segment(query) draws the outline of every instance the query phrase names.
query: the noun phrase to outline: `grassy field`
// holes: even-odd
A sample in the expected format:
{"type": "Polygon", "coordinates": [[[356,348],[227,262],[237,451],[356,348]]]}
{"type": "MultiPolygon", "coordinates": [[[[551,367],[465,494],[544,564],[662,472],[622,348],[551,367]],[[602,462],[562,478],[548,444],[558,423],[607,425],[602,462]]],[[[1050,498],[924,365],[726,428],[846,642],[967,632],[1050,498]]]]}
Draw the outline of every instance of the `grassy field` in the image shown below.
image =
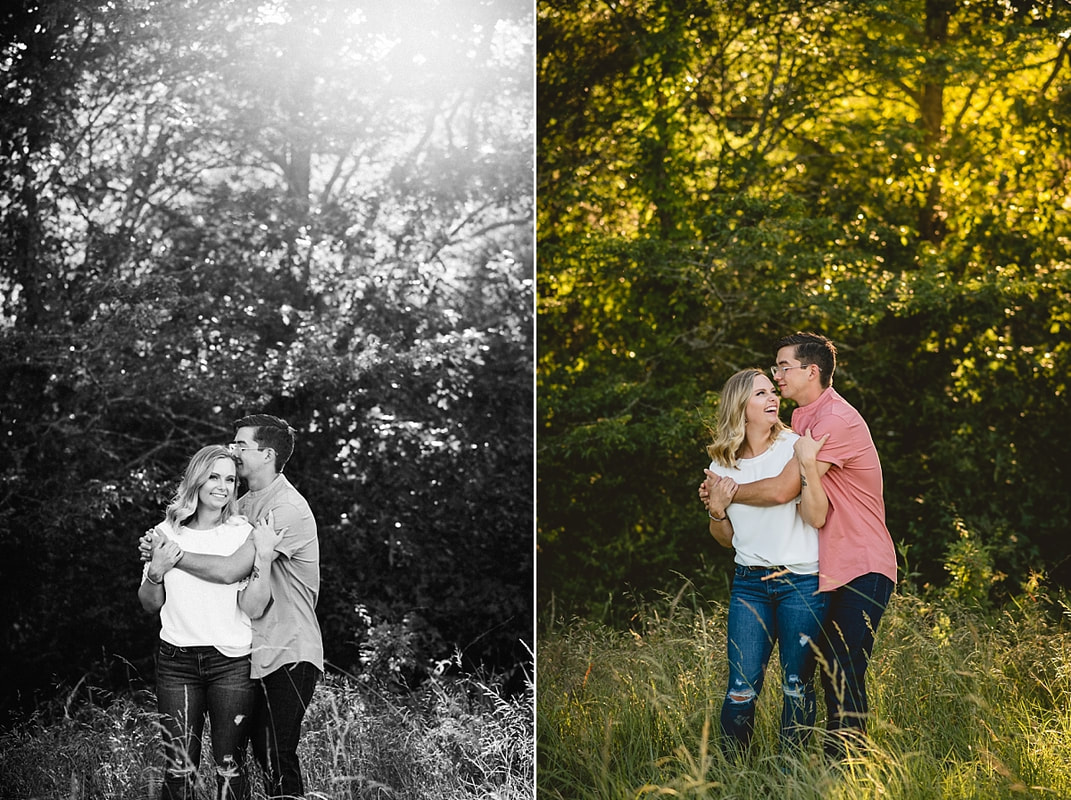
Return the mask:
{"type": "Polygon", "coordinates": [[[537,775],[539,800],[601,798],[775,798],[903,800],[1029,798],[1071,798],[1071,637],[1066,600],[1050,600],[1036,586],[1000,610],[984,610],[952,601],[930,601],[912,594],[897,593],[881,624],[869,682],[872,716],[869,744],[834,766],[819,755],[817,743],[825,719],[822,699],[811,751],[794,758],[778,754],[777,733],[781,700],[776,652],[760,699],[752,752],[745,763],[727,763],[719,749],[718,717],[726,686],[725,605],[700,599],[688,585],[676,597],[635,611],[631,631],[622,633],[588,621],[546,626],[537,648],[537,775]]]}
{"type": "MultiPolygon", "coordinates": [[[[534,790],[533,714],[531,685],[525,697],[508,700],[486,683],[471,679],[433,680],[407,698],[391,698],[333,676],[320,683],[305,721],[301,750],[308,799],[446,800],[530,800],[534,790]]],[[[158,797],[161,766],[153,702],[150,696],[113,698],[104,704],[84,690],[76,693],[50,722],[40,717],[0,737],[0,798],[24,800],[129,800],[158,797]]],[[[203,798],[211,798],[214,781],[208,744],[200,772],[203,798]]],[[[263,798],[261,780],[255,776],[253,799],[263,798]]]]}

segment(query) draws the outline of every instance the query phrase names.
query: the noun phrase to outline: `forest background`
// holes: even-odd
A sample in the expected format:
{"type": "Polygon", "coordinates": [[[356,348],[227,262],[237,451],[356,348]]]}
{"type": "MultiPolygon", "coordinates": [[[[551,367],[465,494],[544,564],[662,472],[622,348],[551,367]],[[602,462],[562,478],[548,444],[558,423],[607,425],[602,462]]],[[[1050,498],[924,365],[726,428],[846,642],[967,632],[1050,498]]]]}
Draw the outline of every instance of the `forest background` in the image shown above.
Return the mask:
{"type": "Polygon", "coordinates": [[[726,596],[732,554],[712,543],[697,495],[720,387],[733,371],[772,364],[774,341],[793,330],[814,330],[830,336],[841,351],[835,386],[867,419],[883,464],[887,516],[906,586],[988,604],[1017,593],[1025,582],[1070,586],[1067,421],[1071,341],[1071,271],[1068,264],[1071,148],[1071,5],[1061,1],[862,0],[853,2],[703,0],[614,2],[543,0],[538,7],[537,615],[543,623],[578,615],[623,626],[644,595],[692,580],[707,596],[726,596]]]}
{"type": "Polygon", "coordinates": [[[4,7],[0,49],[0,426],[0,650],[0,721],[5,722],[82,686],[115,690],[150,683],[158,620],[139,610],[137,536],[160,519],[188,457],[204,444],[230,441],[232,420],[260,410],[285,417],[299,434],[286,473],[315,509],[321,546],[322,586],[318,609],[330,669],[385,686],[406,687],[451,665],[522,689],[531,671],[532,611],[533,81],[534,12],[527,2],[434,2],[120,0],[103,4],[57,0],[4,7]]]}

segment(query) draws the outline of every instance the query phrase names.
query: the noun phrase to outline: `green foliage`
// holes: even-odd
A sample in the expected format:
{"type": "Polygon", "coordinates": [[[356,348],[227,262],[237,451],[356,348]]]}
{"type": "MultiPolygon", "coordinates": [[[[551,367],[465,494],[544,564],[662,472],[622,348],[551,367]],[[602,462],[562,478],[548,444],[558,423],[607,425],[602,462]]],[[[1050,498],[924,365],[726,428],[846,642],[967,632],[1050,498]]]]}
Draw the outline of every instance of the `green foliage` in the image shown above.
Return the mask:
{"type": "Polygon", "coordinates": [[[950,577],[946,592],[949,598],[968,605],[982,606],[988,604],[989,594],[993,584],[1002,576],[994,575],[990,548],[977,542],[960,520],[956,518],[955,523],[958,539],[950,544],[946,558],[945,567],[950,577]]]}
{"type": "Polygon", "coordinates": [[[960,518],[994,571],[1014,586],[1035,569],[1068,586],[1066,455],[1058,422],[1068,414],[1068,188],[1062,176],[1066,134],[1056,110],[1066,66],[1067,7],[1059,5],[772,3],[760,13],[731,4],[695,2],[675,16],[655,1],[610,10],[594,4],[540,4],[538,236],[539,606],[595,614],[609,595],[664,586],[673,571],[726,557],[710,542],[695,490],[706,462],[704,425],[724,380],[738,368],[768,365],[776,339],[798,329],[830,335],[841,352],[835,387],[864,414],[882,458],[888,523],[895,541],[911,550],[920,584],[943,585],[949,548],[958,540],[949,518],[960,518]],[[662,148],[658,165],[638,157],[654,138],[662,148]]]}
{"type": "MultiPolygon", "coordinates": [[[[1071,733],[1066,697],[1071,688],[1071,640],[1063,602],[1054,604],[1036,584],[992,617],[951,599],[929,602],[913,594],[896,594],[878,630],[868,685],[872,713],[868,744],[839,766],[826,763],[814,742],[801,756],[779,753],[780,695],[777,680],[769,680],[759,702],[752,751],[745,761],[726,762],[719,747],[718,718],[727,680],[725,646],[726,604],[705,599],[687,584],[671,601],[668,596],[633,611],[633,629],[625,634],[595,622],[550,620],[538,646],[537,753],[541,795],[551,798],[607,798],[627,796],[839,798],[1007,798],[1066,794],[1071,783],[1063,753],[1071,733]]],[[[820,710],[815,740],[823,735],[824,713],[820,710]]]]}

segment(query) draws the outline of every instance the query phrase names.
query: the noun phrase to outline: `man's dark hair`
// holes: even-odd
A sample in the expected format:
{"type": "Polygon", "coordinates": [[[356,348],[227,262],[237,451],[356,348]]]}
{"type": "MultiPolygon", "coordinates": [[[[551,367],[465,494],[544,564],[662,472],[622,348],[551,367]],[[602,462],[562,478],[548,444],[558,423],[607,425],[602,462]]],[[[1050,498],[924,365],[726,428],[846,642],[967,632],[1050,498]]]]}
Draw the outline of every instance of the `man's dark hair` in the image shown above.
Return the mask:
{"type": "Polygon", "coordinates": [[[791,346],[795,348],[796,358],[804,365],[814,364],[820,369],[820,382],[823,388],[831,387],[836,365],[837,349],[831,340],[824,336],[813,333],[798,332],[781,338],[777,343],[774,350],[775,354],[784,347],[791,346]]]}
{"type": "Polygon", "coordinates": [[[281,472],[292,454],[295,443],[295,432],[285,420],[271,415],[263,414],[253,414],[237,420],[233,423],[234,431],[244,427],[250,427],[254,429],[253,437],[258,446],[272,448],[276,454],[276,469],[281,472]]]}

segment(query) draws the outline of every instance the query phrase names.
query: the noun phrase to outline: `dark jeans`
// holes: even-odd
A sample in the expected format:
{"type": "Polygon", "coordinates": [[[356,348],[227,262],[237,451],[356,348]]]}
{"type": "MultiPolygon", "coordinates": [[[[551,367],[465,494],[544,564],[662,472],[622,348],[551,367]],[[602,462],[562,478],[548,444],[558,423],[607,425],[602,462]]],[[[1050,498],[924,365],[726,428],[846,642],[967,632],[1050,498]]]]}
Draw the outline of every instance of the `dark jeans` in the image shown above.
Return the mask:
{"type": "Polygon", "coordinates": [[[823,659],[821,677],[827,710],[827,729],[831,735],[826,737],[825,750],[828,756],[837,759],[845,757],[848,738],[865,736],[869,708],[866,687],[866,673],[873,650],[875,633],[893,592],[894,584],[889,578],[878,573],[868,573],[829,593],[829,604],[823,632],[821,652],[823,659]]]}
{"type": "Polygon", "coordinates": [[[252,741],[254,754],[265,775],[265,790],[269,798],[304,796],[303,780],[297,752],[303,718],[320,675],[319,669],[310,663],[301,662],[282,667],[258,681],[261,688],[260,696],[253,724],[252,741]]]}
{"type": "Polygon", "coordinates": [[[161,797],[165,800],[192,800],[195,796],[194,785],[200,760],[206,711],[211,721],[211,740],[217,778],[217,798],[228,800],[245,800],[248,796],[248,785],[243,768],[245,752],[256,699],[255,686],[250,677],[250,657],[227,657],[213,647],[178,647],[160,640],[157,657],[157,701],[163,729],[165,768],[161,797]]]}
{"type": "Polygon", "coordinates": [[[798,748],[806,741],[816,719],[816,694],[813,680],[816,647],[820,638],[827,596],[818,592],[818,576],[795,574],[783,569],[753,568],[737,565],[732,585],[728,621],[728,650],[729,684],[720,715],[723,751],[728,755],[741,754],[748,746],[752,737],[757,701],[775,642],[779,645],[783,702],[781,721],[781,742],[784,749],[798,748]]]}

